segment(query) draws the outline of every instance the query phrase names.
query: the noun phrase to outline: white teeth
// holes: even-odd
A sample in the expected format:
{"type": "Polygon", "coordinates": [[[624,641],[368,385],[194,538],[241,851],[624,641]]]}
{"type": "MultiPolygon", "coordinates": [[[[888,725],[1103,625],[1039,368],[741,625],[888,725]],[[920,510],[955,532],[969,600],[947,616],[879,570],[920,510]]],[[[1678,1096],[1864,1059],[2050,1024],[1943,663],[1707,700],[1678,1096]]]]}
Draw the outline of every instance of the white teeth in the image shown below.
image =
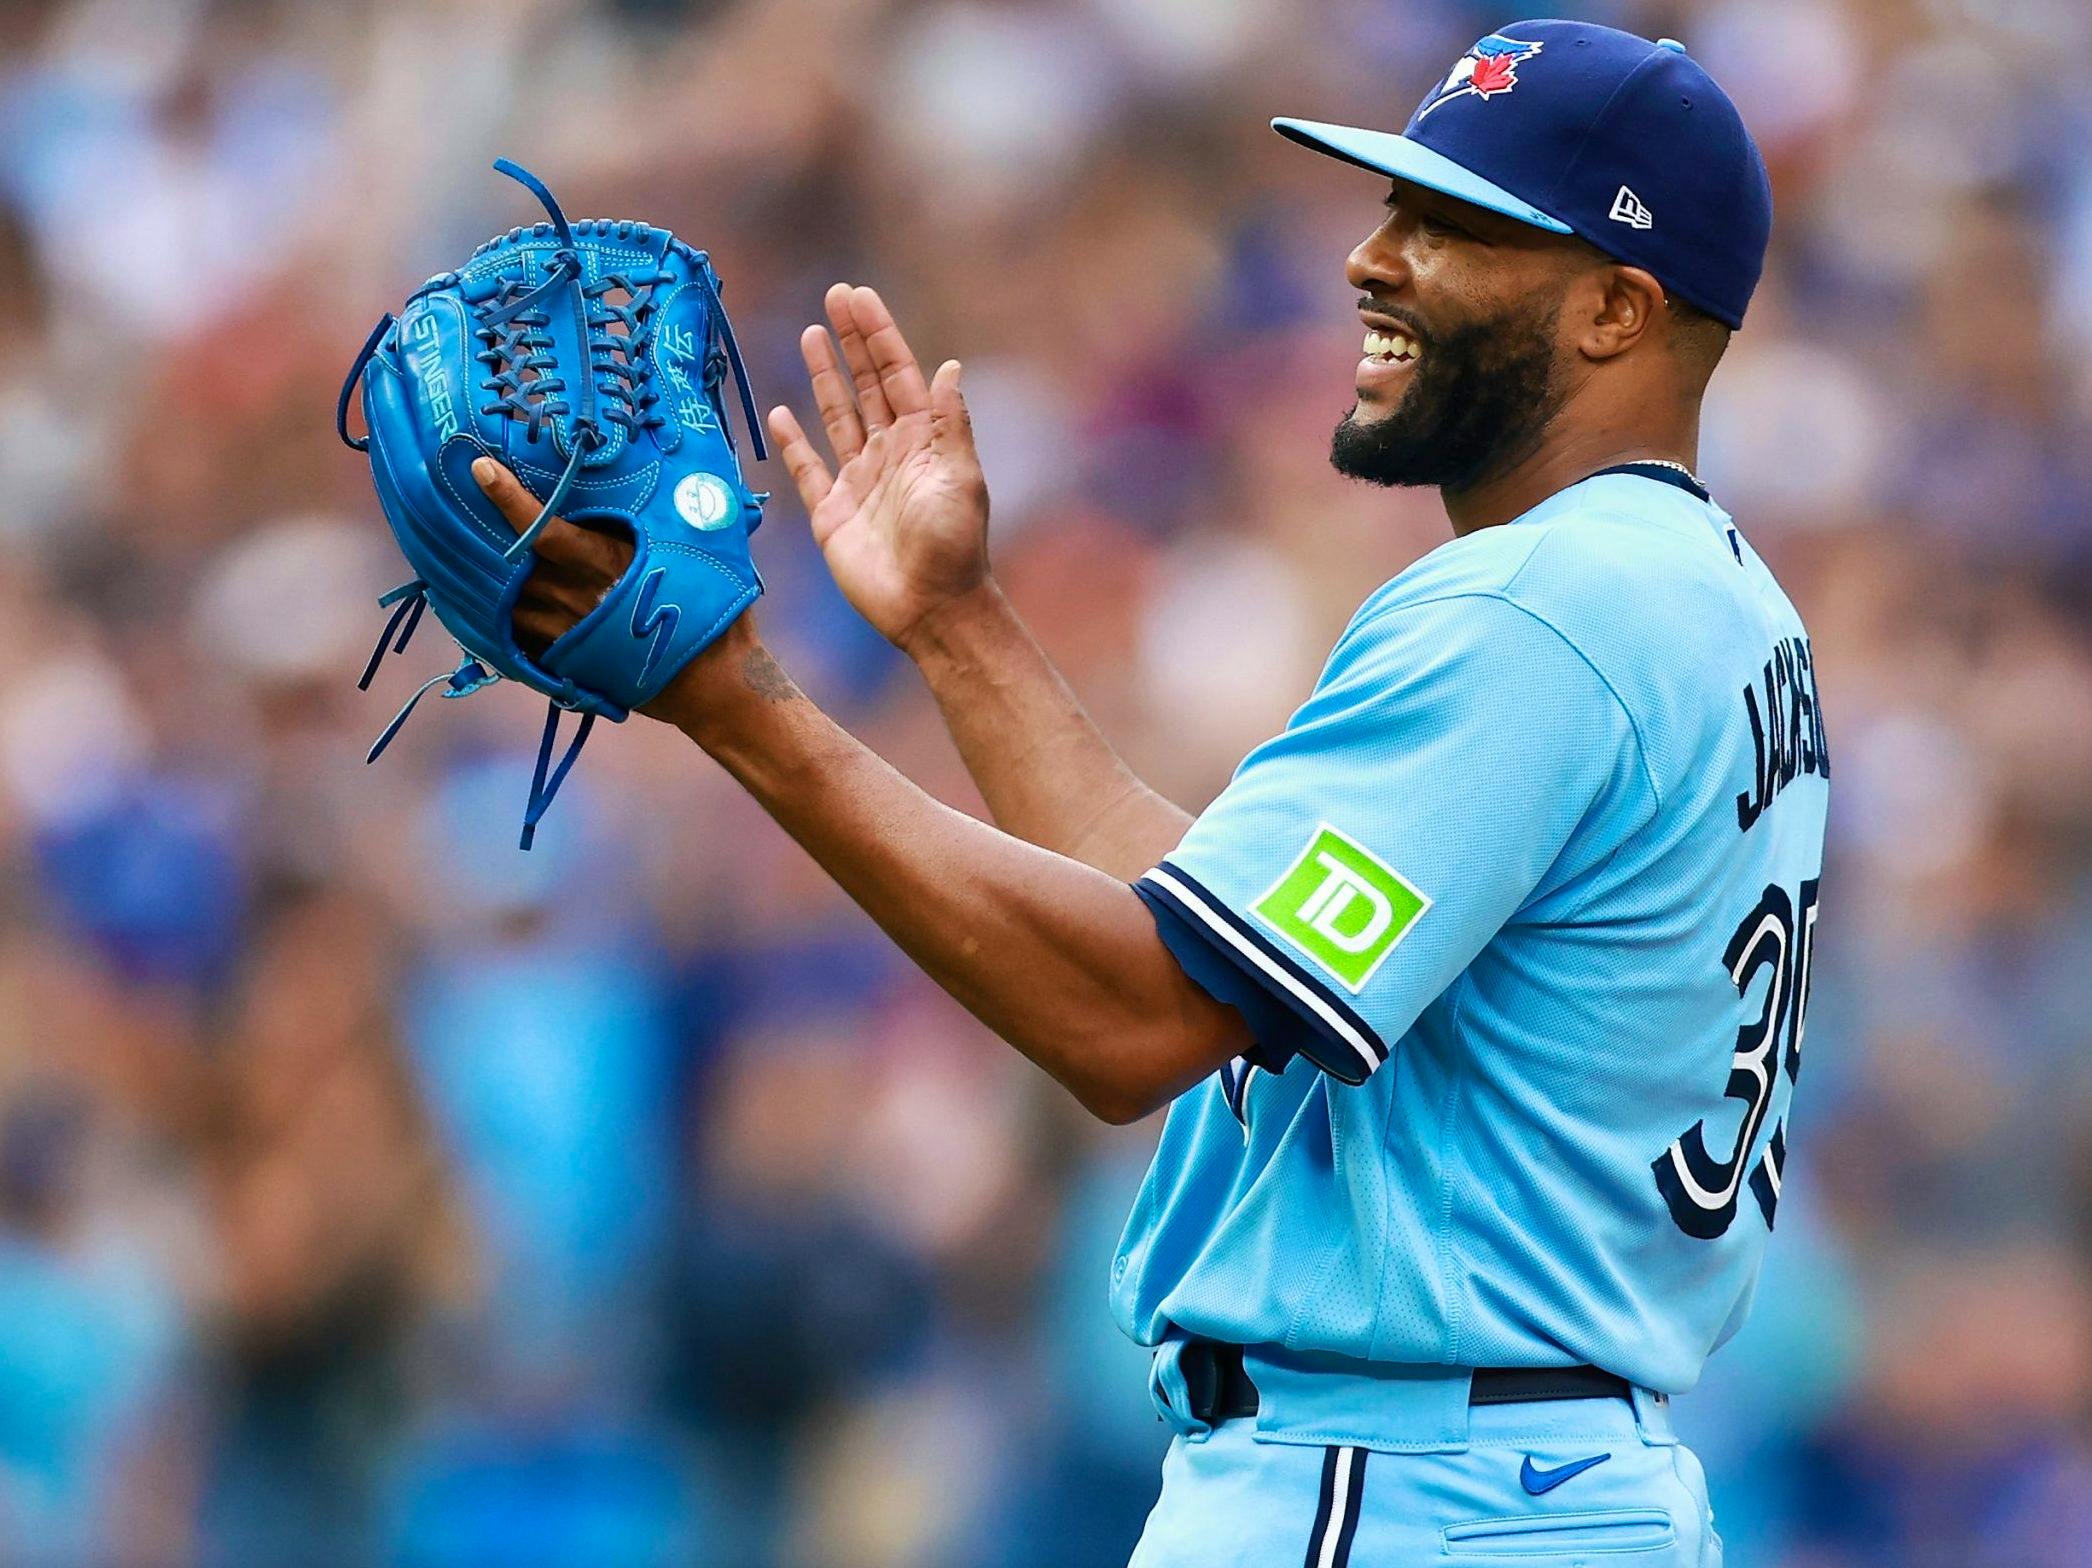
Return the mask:
{"type": "Polygon", "coordinates": [[[1367,331],[1364,340],[1364,354],[1369,357],[1407,359],[1415,357],[1418,351],[1416,345],[1403,334],[1385,334],[1375,331],[1367,331]]]}

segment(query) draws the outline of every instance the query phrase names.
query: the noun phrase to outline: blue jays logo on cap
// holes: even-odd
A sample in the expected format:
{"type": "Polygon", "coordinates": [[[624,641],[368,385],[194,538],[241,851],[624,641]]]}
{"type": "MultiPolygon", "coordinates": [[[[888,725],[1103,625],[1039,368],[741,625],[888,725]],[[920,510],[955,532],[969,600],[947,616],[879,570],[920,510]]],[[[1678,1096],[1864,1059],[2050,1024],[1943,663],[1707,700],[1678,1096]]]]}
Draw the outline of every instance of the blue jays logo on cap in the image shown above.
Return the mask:
{"type": "Polygon", "coordinates": [[[1543,43],[1516,39],[1494,32],[1478,41],[1455,65],[1430,101],[1418,111],[1417,119],[1455,97],[1471,95],[1486,99],[1510,92],[1518,84],[1517,66],[1541,54],[1543,43]]]}

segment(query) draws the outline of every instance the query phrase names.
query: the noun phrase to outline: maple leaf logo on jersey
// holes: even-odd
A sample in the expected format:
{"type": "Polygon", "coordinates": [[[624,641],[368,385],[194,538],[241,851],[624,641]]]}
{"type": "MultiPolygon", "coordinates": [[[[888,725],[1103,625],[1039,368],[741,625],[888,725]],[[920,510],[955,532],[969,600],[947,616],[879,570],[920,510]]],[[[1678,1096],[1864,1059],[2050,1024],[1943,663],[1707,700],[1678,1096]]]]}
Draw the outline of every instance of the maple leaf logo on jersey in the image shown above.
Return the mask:
{"type": "Polygon", "coordinates": [[[1487,99],[1510,92],[1518,83],[1517,67],[1543,52],[1542,42],[1513,39],[1501,34],[1491,34],[1478,41],[1456,64],[1439,88],[1435,97],[1419,114],[1427,114],[1455,97],[1472,96],[1487,99]]]}

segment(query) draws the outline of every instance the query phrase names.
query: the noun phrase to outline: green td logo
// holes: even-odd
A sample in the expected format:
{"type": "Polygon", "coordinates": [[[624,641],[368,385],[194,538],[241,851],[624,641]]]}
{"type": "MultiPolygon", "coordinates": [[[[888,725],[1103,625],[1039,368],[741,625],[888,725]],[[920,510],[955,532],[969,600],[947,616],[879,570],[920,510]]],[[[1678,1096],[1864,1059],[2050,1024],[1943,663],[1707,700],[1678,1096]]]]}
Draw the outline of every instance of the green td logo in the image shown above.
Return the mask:
{"type": "Polygon", "coordinates": [[[1430,905],[1432,900],[1358,843],[1323,823],[1291,867],[1252,907],[1255,915],[1356,994],[1430,905]]]}

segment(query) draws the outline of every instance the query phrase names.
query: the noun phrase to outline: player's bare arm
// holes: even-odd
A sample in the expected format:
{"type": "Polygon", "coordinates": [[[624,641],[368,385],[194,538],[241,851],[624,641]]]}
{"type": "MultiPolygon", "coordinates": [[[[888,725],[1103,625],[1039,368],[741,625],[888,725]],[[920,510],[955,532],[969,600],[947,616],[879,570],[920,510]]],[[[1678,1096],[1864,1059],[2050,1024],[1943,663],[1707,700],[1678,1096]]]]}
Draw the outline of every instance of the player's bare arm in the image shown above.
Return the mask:
{"type": "MultiPolygon", "coordinates": [[[[937,802],[832,721],[790,681],[763,643],[752,616],[744,615],[645,711],[679,728],[717,759],[938,984],[1106,1121],[1127,1122],[1146,1115],[1250,1046],[1242,1016],[1195,986],[1163,945],[1145,906],[1124,880],[1074,858],[1028,843],[937,802]]],[[[538,652],[579,621],[623,573],[630,547],[602,533],[554,520],[535,540],[538,561],[513,612],[518,641],[538,652]]],[[[519,531],[535,519],[541,506],[506,470],[483,458],[473,472],[519,531]]],[[[871,434],[856,473],[905,485],[905,465],[884,463],[884,444],[911,439],[888,430],[871,434]]],[[[949,366],[939,384],[956,394],[949,366]]],[[[854,481],[848,465],[834,487],[854,481]]],[[[916,440],[930,439],[925,417],[916,440]]]]}
{"type": "Polygon", "coordinates": [[[809,325],[800,341],[834,471],[789,409],[773,410],[769,425],[809,514],[817,541],[841,590],[866,619],[912,658],[927,680],[963,759],[998,825],[1019,837],[1129,880],[1155,864],[1179,840],[1191,817],[1135,778],[1094,725],[993,581],[987,551],[989,499],[954,361],[927,380],[886,305],[873,289],[837,283],[825,297],[829,328],[809,325]]]}

